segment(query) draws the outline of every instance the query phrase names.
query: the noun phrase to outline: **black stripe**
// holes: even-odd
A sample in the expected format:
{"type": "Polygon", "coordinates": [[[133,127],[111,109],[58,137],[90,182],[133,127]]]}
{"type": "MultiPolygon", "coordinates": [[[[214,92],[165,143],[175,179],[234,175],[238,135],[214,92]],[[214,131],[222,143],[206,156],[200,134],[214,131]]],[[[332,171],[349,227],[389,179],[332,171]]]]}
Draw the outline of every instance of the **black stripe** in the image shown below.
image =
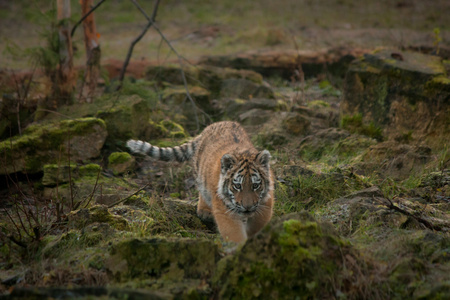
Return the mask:
{"type": "Polygon", "coordinates": [[[173,152],[175,155],[176,160],[180,162],[183,162],[184,161],[183,157],[183,153],[176,148],[172,148],[173,152]]]}
{"type": "Polygon", "coordinates": [[[160,150],[160,157],[159,159],[163,161],[169,161],[171,160],[170,156],[167,155],[167,149],[163,148],[159,148],[160,150]]]}

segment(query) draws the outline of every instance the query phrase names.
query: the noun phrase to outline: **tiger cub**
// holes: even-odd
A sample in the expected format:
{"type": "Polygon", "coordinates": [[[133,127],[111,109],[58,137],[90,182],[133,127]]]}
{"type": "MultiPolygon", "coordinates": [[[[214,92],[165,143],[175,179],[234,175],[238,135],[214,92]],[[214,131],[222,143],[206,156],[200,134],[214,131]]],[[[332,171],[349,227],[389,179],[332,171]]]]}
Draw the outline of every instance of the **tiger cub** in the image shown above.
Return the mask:
{"type": "Polygon", "coordinates": [[[129,140],[127,146],[132,152],[146,155],[164,161],[182,161],[192,160],[197,179],[197,183],[199,191],[199,199],[197,207],[197,213],[199,217],[205,220],[213,218],[222,237],[226,240],[239,243],[254,235],[262,229],[271,219],[274,200],[274,178],[269,163],[271,157],[269,151],[265,150],[258,152],[252,144],[244,129],[236,122],[225,121],[215,123],[205,128],[203,132],[192,141],[172,148],[160,148],[143,141],[129,140]]]}

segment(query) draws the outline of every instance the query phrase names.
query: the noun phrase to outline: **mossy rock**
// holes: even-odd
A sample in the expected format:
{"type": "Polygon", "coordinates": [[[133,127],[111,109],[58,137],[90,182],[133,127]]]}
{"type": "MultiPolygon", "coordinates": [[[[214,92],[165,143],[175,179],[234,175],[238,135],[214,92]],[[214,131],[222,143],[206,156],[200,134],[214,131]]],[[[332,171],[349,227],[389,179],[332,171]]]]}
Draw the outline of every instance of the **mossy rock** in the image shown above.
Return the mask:
{"type": "Polygon", "coordinates": [[[360,161],[353,166],[365,174],[371,174],[374,172],[378,172],[383,176],[387,176],[397,180],[403,180],[409,177],[412,173],[416,173],[422,171],[428,162],[432,161],[432,149],[427,146],[412,146],[392,141],[388,141],[369,146],[360,157],[360,161]]]}
{"type": "Polygon", "coordinates": [[[270,223],[257,235],[247,241],[245,245],[232,256],[220,261],[214,277],[213,282],[218,298],[229,299],[237,297],[245,299],[260,299],[261,297],[279,299],[289,299],[300,298],[304,299],[337,298],[341,296],[349,298],[368,298],[377,293],[380,287],[375,284],[364,286],[363,290],[357,281],[362,276],[370,276],[371,268],[371,263],[367,261],[347,242],[339,237],[331,226],[317,221],[306,213],[297,213],[285,216],[270,223]],[[349,265],[348,260],[354,262],[349,265]]]}
{"type": "Polygon", "coordinates": [[[198,118],[200,123],[207,123],[207,119],[204,113],[209,114],[213,113],[213,108],[211,100],[211,93],[207,90],[198,86],[189,86],[189,93],[195,103],[195,107],[187,96],[185,86],[171,86],[163,90],[161,97],[162,98],[161,103],[164,105],[166,114],[174,121],[191,130],[197,129],[196,119],[198,118]]]}
{"type": "MultiPolygon", "coordinates": [[[[227,79],[246,79],[255,83],[260,84],[262,83],[262,76],[255,72],[247,70],[240,70],[203,65],[199,65],[197,66],[183,66],[183,69],[187,83],[190,85],[199,85],[207,89],[212,93],[213,97],[217,97],[219,94],[222,86],[222,82],[227,79]]],[[[147,69],[146,74],[146,78],[153,80],[157,80],[167,82],[173,85],[183,85],[184,81],[179,65],[169,65],[165,66],[152,66],[147,69]]]]}
{"type": "Polygon", "coordinates": [[[377,143],[374,139],[358,134],[351,134],[346,130],[338,128],[326,128],[318,131],[306,137],[300,142],[299,149],[299,153],[305,160],[312,161],[320,160],[320,159],[329,161],[331,163],[339,159],[348,159],[362,153],[371,146],[377,143]]]}
{"type": "Polygon", "coordinates": [[[72,185],[67,183],[59,184],[57,188],[49,186],[44,188],[43,196],[49,198],[57,198],[67,204],[73,202],[75,204],[83,200],[83,206],[89,203],[111,204],[129,195],[136,188],[133,184],[129,184],[122,178],[104,176],[101,172],[101,167],[96,164],[89,164],[89,165],[78,167],[78,176],[73,178],[72,185]]]}
{"type": "Polygon", "coordinates": [[[62,166],[54,164],[49,165],[45,165],[43,169],[44,169],[44,175],[42,179],[42,184],[45,186],[52,186],[68,182],[72,179],[78,177],[78,172],[76,172],[76,165],[64,165],[62,166]]]}
{"type": "Polygon", "coordinates": [[[126,152],[112,152],[108,158],[108,166],[113,172],[116,175],[122,174],[133,170],[135,163],[135,158],[128,153],[126,152]]]}
{"type": "Polygon", "coordinates": [[[96,112],[96,116],[104,120],[107,126],[109,136],[108,137],[109,143],[114,143],[114,141],[120,141],[124,142],[133,137],[143,138],[145,134],[151,114],[151,108],[150,104],[151,100],[146,100],[136,95],[132,96],[122,97],[116,99],[115,105],[110,104],[104,106],[104,108],[96,112]]]}
{"type": "Polygon", "coordinates": [[[260,98],[273,99],[275,98],[274,93],[272,89],[264,85],[259,85],[249,80],[245,79],[227,79],[222,82],[220,97],[223,98],[239,98],[243,99],[260,98]]]}
{"type": "Polygon", "coordinates": [[[28,127],[21,135],[0,142],[0,151],[1,159],[5,159],[9,163],[1,164],[5,167],[0,168],[0,174],[7,174],[15,172],[20,172],[35,173],[43,170],[44,165],[58,162],[62,164],[68,163],[70,149],[70,161],[82,161],[99,156],[107,135],[106,126],[103,120],[95,118],[82,118],[84,119],[67,120],[44,125],[36,124],[28,127]]]}
{"type": "Polygon", "coordinates": [[[283,128],[289,133],[296,136],[301,135],[303,135],[308,132],[311,122],[308,118],[298,113],[297,113],[291,112],[293,113],[288,113],[283,120],[282,123],[283,128]]]}
{"type": "Polygon", "coordinates": [[[81,166],[78,169],[78,173],[80,177],[97,177],[100,172],[102,171],[102,167],[100,165],[93,163],[91,164],[89,164],[81,166]]]}
{"type": "Polygon", "coordinates": [[[352,63],[346,77],[344,97],[340,107],[342,115],[351,116],[361,115],[363,125],[383,129],[383,134],[388,137],[410,132],[413,139],[418,139],[429,135],[436,145],[436,136],[448,136],[450,132],[450,104],[448,100],[450,96],[450,82],[440,57],[405,51],[386,49],[382,49],[365,55],[352,63]],[[426,127],[422,124],[431,124],[426,127]]]}
{"type": "Polygon", "coordinates": [[[218,257],[218,248],[212,241],[199,239],[187,239],[183,238],[177,239],[154,238],[150,239],[132,239],[118,242],[112,245],[110,252],[110,257],[106,263],[106,267],[111,273],[116,281],[122,282],[139,278],[162,278],[167,281],[179,281],[183,279],[194,279],[207,278],[213,274],[218,257]]]}
{"type": "Polygon", "coordinates": [[[150,90],[151,86],[151,82],[137,82],[133,83],[126,83],[120,92],[105,94],[99,98],[95,99],[95,103],[78,103],[68,106],[63,106],[58,109],[58,114],[51,114],[47,115],[44,121],[49,122],[62,119],[62,116],[68,116],[74,118],[94,116],[101,119],[105,122],[108,133],[106,144],[110,147],[116,147],[116,144],[124,144],[126,140],[135,137],[141,139],[145,139],[149,120],[156,115],[159,117],[160,112],[156,107],[158,100],[158,96],[154,91],[150,90]]]}
{"type": "Polygon", "coordinates": [[[84,208],[73,211],[68,214],[68,224],[69,228],[83,229],[84,227],[93,223],[106,223],[119,230],[124,230],[128,228],[128,222],[122,217],[115,215],[111,214],[108,209],[105,205],[95,205],[89,208],[84,208]]]}
{"type": "Polygon", "coordinates": [[[241,124],[246,125],[261,125],[267,122],[272,118],[273,112],[257,108],[254,108],[250,110],[243,113],[238,116],[238,120],[241,124]]]}
{"type": "Polygon", "coordinates": [[[236,98],[225,98],[216,100],[214,105],[219,114],[225,119],[230,120],[238,120],[239,115],[253,109],[258,109],[270,111],[274,112],[283,111],[287,111],[287,105],[285,101],[281,100],[261,98],[244,99],[236,98]]]}

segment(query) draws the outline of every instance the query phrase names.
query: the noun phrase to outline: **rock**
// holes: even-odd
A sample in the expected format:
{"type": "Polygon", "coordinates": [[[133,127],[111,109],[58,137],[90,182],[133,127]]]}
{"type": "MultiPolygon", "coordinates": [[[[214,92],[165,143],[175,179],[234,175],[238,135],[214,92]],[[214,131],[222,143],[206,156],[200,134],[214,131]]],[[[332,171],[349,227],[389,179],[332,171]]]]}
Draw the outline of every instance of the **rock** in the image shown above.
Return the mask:
{"type": "Polygon", "coordinates": [[[163,208],[168,217],[168,222],[175,222],[183,227],[183,228],[195,231],[199,231],[206,230],[215,231],[215,224],[207,223],[209,222],[204,223],[197,215],[197,209],[196,205],[187,201],[180,200],[164,199],[163,202],[163,208]]]}
{"type": "Polygon", "coordinates": [[[430,136],[430,142],[439,140],[436,136],[448,137],[450,133],[450,102],[450,80],[446,75],[446,71],[439,57],[412,52],[384,49],[365,55],[351,64],[345,80],[344,98],[341,104],[341,111],[344,116],[354,116],[360,114],[364,125],[372,123],[376,126],[383,128],[383,135],[390,137],[395,137],[399,135],[409,135],[416,140],[424,136],[430,136]]]}
{"type": "Polygon", "coordinates": [[[99,165],[95,164],[91,164],[85,165],[78,167],[74,165],[61,165],[52,164],[44,166],[44,175],[42,179],[42,184],[45,186],[50,186],[63,185],[69,182],[71,178],[72,183],[82,177],[96,177],[102,169],[99,165]]]}
{"type": "Polygon", "coordinates": [[[37,105],[37,101],[29,100],[26,101],[18,99],[15,94],[3,94],[0,100],[0,140],[2,140],[13,136],[19,133],[24,128],[29,125],[33,118],[33,114],[35,113],[37,105]],[[20,123],[21,128],[18,127],[20,123]]]}
{"type": "Polygon", "coordinates": [[[95,205],[89,208],[83,208],[73,211],[68,214],[68,227],[71,228],[82,229],[88,225],[95,223],[106,223],[119,230],[125,230],[128,226],[128,222],[123,217],[111,214],[108,209],[105,205],[95,205]]]}
{"type": "Polygon", "coordinates": [[[9,299],[69,299],[73,298],[78,299],[93,299],[97,298],[112,299],[135,299],[170,300],[174,298],[171,294],[158,291],[154,291],[130,289],[126,289],[96,286],[94,287],[87,286],[85,287],[60,288],[52,287],[26,288],[24,287],[15,287],[9,295],[8,294],[9,299]]]}
{"type": "Polygon", "coordinates": [[[60,184],[69,182],[71,178],[73,179],[79,175],[76,172],[76,166],[72,165],[59,166],[55,164],[45,165],[43,169],[44,171],[44,175],[42,179],[42,184],[45,186],[54,186],[60,184]]]}
{"type": "Polygon", "coordinates": [[[259,98],[263,98],[274,99],[274,94],[272,89],[264,85],[259,85],[249,80],[245,79],[227,79],[222,82],[220,96],[222,98],[237,98],[244,99],[259,98]]]}
{"type": "MultiPolygon", "coordinates": [[[[149,228],[155,223],[153,219],[147,216],[147,213],[142,209],[136,207],[132,207],[127,205],[118,205],[120,206],[115,206],[108,210],[112,213],[122,217],[127,220],[128,224],[132,227],[139,228],[149,228]]],[[[148,204],[147,207],[148,209],[148,204]]]]}
{"type": "Polygon", "coordinates": [[[371,213],[381,210],[386,211],[388,207],[381,205],[387,203],[381,191],[378,187],[375,186],[360,190],[345,196],[337,199],[329,203],[326,208],[322,213],[321,218],[331,222],[338,228],[340,233],[346,235],[353,232],[359,226],[361,219],[365,219],[371,213]]]}
{"type": "Polygon", "coordinates": [[[44,165],[55,163],[65,164],[69,161],[68,152],[70,146],[70,161],[74,162],[87,160],[99,156],[107,135],[106,126],[103,120],[95,118],[82,118],[84,119],[67,120],[45,125],[34,125],[30,126],[23,132],[22,136],[17,136],[4,141],[0,142],[0,153],[1,159],[5,159],[9,162],[0,168],[0,174],[8,174],[16,172],[20,172],[35,173],[43,170],[44,165]]]}
{"type": "Polygon", "coordinates": [[[432,160],[432,149],[426,146],[412,146],[403,144],[393,141],[386,141],[369,147],[361,157],[362,162],[354,166],[366,174],[370,174],[375,171],[376,171],[385,176],[394,179],[402,180],[407,178],[412,174],[418,172],[424,168],[426,164],[432,160]]]}
{"type": "Polygon", "coordinates": [[[162,94],[162,103],[166,105],[168,113],[172,119],[189,129],[196,129],[196,119],[195,114],[202,124],[208,122],[204,113],[211,113],[213,109],[211,101],[211,96],[209,91],[201,87],[196,86],[192,87],[189,87],[189,93],[195,103],[195,108],[193,104],[188,98],[186,94],[186,90],[184,86],[172,86],[165,89],[162,94]]]}
{"type": "Polygon", "coordinates": [[[260,114],[257,111],[250,111],[246,113],[246,117],[252,117],[257,121],[249,122],[247,124],[263,124],[263,126],[258,129],[257,141],[261,146],[270,150],[276,149],[279,146],[293,140],[297,136],[303,135],[308,133],[310,128],[310,118],[304,114],[293,112],[279,111],[273,112],[268,116],[260,114]],[[252,112],[252,115],[249,114],[252,112]]]}
{"type": "Polygon", "coordinates": [[[89,164],[81,166],[78,169],[78,173],[80,177],[97,177],[102,170],[102,168],[100,165],[92,163],[93,164],[89,164]]]}
{"type": "Polygon", "coordinates": [[[300,114],[292,112],[293,113],[287,113],[287,114],[283,120],[282,123],[283,128],[289,133],[297,136],[305,134],[309,129],[309,127],[311,123],[309,119],[305,117],[300,114]]]}
{"type": "Polygon", "coordinates": [[[200,239],[190,239],[182,238],[178,239],[154,238],[149,239],[131,239],[115,243],[111,246],[110,257],[106,262],[106,268],[113,276],[116,281],[121,282],[138,278],[156,279],[162,278],[166,281],[180,281],[184,279],[196,279],[207,278],[213,274],[219,255],[217,246],[212,241],[200,239]]]}
{"type": "Polygon", "coordinates": [[[279,100],[262,98],[252,98],[247,100],[238,98],[222,98],[224,99],[215,100],[214,105],[215,109],[219,112],[223,119],[234,120],[238,120],[238,116],[252,109],[257,109],[266,110],[274,112],[287,110],[287,104],[283,100],[279,100]]]}
{"type": "Polygon", "coordinates": [[[318,222],[306,213],[294,213],[272,221],[258,234],[246,242],[235,254],[220,261],[213,279],[213,284],[219,299],[229,299],[237,297],[244,299],[258,299],[262,298],[285,299],[292,299],[296,297],[316,299],[337,298],[339,293],[349,298],[363,297],[363,293],[372,294],[381,288],[374,282],[364,285],[364,293],[357,279],[363,274],[369,276],[373,264],[369,261],[364,259],[349,243],[341,239],[330,225],[318,222]]]}
{"type": "Polygon", "coordinates": [[[346,158],[354,156],[365,150],[372,145],[376,144],[376,140],[360,135],[352,135],[346,130],[338,128],[330,128],[326,129],[323,129],[302,139],[299,146],[299,153],[304,159],[311,160],[317,160],[326,155],[331,159],[334,156],[341,158],[346,158]]]}
{"type": "Polygon", "coordinates": [[[239,115],[238,120],[241,124],[246,125],[260,125],[265,123],[272,117],[273,113],[273,112],[268,111],[256,108],[250,110],[239,115]]]}
{"type": "Polygon", "coordinates": [[[253,70],[265,76],[279,76],[291,80],[300,63],[306,78],[317,76],[319,73],[330,72],[336,76],[343,77],[350,62],[364,53],[368,50],[339,47],[341,48],[336,48],[313,51],[305,50],[281,50],[253,51],[231,55],[221,56],[210,56],[204,57],[200,60],[199,64],[240,69],[253,70]]]}
{"type": "MultiPolygon", "coordinates": [[[[223,81],[229,79],[245,79],[258,84],[262,84],[262,76],[256,72],[245,70],[238,70],[227,68],[223,68],[211,66],[198,65],[196,66],[183,66],[187,84],[192,85],[199,85],[210,91],[213,97],[217,97],[220,93],[223,81]]],[[[184,81],[181,74],[180,65],[169,65],[167,66],[152,66],[147,69],[146,76],[149,80],[157,80],[167,82],[174,85],[184,85],[184,81]]]]}
{"type": "Polygon", "coordinates": [[[211,91],[213,97],[218,97],[221,92],[222,92],[223,86],[225,80],[234,79],[241,79],[249,81],[254,83],[258,85],[262,84],[263,80],[262,76],[258,73],[252,71],[246,70],[239,70],[227,68],[222,68],[211,66],[197,66],[199,73],[199,81],[205,85],[207,89],[211,91]]]}
{"type": "Polygon", "coordinates": [[[107,143],[114,144],[116,140],[124,143],[131,138],[144,138],[147,128],[149,124],[151,108],[148,100],[145,100],[135,94],[134,96],[130,96],[118,98],[114,103],[109,102],[98,104],[104,106],[95,113],[97,117],[102,119],[106,122],[109,137],[107,143]]]}
{"type": "Polygon", "coordinates": [[[133,170],[135,165],[135,158],[128,153],[126,152],[112,152],[108,158],[108,167],[112,170],[115,175],[119,175],[133,170]]]}

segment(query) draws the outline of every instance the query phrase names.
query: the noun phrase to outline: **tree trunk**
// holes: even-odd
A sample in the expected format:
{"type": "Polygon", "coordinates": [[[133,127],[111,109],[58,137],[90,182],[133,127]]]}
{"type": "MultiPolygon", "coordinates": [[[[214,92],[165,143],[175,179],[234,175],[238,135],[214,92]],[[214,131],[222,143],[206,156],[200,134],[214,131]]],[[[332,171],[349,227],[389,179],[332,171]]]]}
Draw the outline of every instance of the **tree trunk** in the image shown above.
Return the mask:
{"type": "Polygon", "coordinates": [[[57,0],[57,16],[58,24],[59,46],[60,65],[59,67],[57,87],[56,100],[56,105],[59,106],[62,104],[70,104],[72,101],[72,97],[74,89],[76,76],[75,78],[73,63],[73,54],[71,36],[70,37],[69,19],[71,14],[70,5],[70,0],[57,0]]]}
{"type": "MultiPolygon", "coordinates": [[[[101,53],[100,46],[98,40],[98,35],[95,24],[94,14],[93,12],[83,20],[86,54],[86,69],[85,73],[83,86],[82,91],[82,96],[80,100],[91,103],[94,96],[97,83],[100,72],[100,63],[101,53]]],[[[83,16],[87,14],[93,5],[93,0],[81,0],[82,14],[83,16]]]]}

